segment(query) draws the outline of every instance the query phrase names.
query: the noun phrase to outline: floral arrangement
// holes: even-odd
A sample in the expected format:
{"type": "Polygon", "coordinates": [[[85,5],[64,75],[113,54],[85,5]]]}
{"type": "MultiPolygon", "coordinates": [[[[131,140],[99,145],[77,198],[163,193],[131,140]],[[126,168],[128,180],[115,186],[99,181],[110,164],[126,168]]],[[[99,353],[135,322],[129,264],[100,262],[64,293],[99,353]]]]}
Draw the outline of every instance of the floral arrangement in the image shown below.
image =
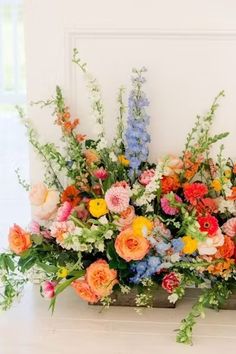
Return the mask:
{"type": "Polygon", "coordinates": [[[219,308],[232,293],[235,282],[236,190],[236,166],[232,160],[224,157],[222,144],[215,160],[209,154],[213,144],[226,137],[228,133],[214,135],[210,133],[220,98],[224,96],[223,91],[216,97],[208,113],[197,117],[194,127],[189,134],[181,156],[167,155],[155,163],[148,161],[148,145],[150,141],[148,130],[149,117],[147,111],[149,102],[143,90],[146,68],[132,71],[132,88],[128,98],[128,108],[125,103],[125,90],[121,87],[118,94],[117,129],[112,144],[107,144],[104,128],[104,108],[100,88],[96,79],[90,73],[74,49],[73,61],[81,70],[87,83],[91,106],[91,117],[97,125],[97,139],[92,140],[79,131],[79,118],[72,118],[60,88],[56,87],[56,96],[49,100],[36,102],[43,107],[52,106],[56,126],[60,128],[62,135],[62,146],[41,143],[30,121],[26,119],[22,110],[18,107],[20,117],[26,128],[30,142],[45,164],[45,180],[30,186],[18,175],[20,182],[28,192],[32,208],[33,220],[26,229],[14,224],[9,230],[9,251],[0,254],[1,308],[7,310],[22,291],[25,283],[38,276],[42,296],[50,299],[50,308],[54,310],[57,298],[70,285],[78,296],[89,303],[99,303],[108,306],[114,302],[112,294],[118,291],[125,294],[137,288],[136,307],[152,306],[153,295],[161,287],[166,291],[169,301],[173,303],[183,298],[187,287],[194,286],[201,288],[202,292],[192,310],[182,322],[176,340],[182,343],[191,343],[192,329],[197,317],[203,316],[205,307],[219,308]]]}

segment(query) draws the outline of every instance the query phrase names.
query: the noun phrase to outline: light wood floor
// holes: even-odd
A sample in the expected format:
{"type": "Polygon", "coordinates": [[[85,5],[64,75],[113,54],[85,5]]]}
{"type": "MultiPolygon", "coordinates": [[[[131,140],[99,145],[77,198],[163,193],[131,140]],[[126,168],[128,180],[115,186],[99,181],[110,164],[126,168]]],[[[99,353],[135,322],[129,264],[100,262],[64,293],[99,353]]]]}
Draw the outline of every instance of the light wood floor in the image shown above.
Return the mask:
{"type": "Polygon", "coordinates": [[[175,343],[175,330],[178,326],[181,319],[187,312],[191,305],[191,300],[187,299],[184,303],[179,304],[176,309],[155,309],[145,310],[144,315],[139,315],[131,308],[122,308],[114,307],[101,313],[98,306],[88,306],[83,302],[70,290],[61,296],[53,318],[48,311],[48,302],[41,298],[38,292],[38,288],[34,286],[27,289],[21,302],[8,312],[0,314],[0,354],[127,354],[152,354],[156,353],[165,354],[183,354],[188,353],[195,354],[228,353],[232,354],[236,352],[236,311],[229,311],[225,310],[218,313],[210,310],[207,311],[206,319],[200,320],[194,331],[194,346],[187,346],[175,343]]]}

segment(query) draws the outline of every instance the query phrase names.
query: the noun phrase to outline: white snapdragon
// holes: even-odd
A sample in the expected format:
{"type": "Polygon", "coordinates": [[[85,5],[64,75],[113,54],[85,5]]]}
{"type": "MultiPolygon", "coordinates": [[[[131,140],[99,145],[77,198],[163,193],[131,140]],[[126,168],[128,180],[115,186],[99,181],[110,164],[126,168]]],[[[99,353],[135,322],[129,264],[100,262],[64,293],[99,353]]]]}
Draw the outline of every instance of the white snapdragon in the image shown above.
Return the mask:
{"type": "Polygon", "coordinates": [[[110,152],[109,157],[110,158],[112,162],[117,162],[118,158],[117,160],[117,156],[113,153],[115,152],[110,152]]]}

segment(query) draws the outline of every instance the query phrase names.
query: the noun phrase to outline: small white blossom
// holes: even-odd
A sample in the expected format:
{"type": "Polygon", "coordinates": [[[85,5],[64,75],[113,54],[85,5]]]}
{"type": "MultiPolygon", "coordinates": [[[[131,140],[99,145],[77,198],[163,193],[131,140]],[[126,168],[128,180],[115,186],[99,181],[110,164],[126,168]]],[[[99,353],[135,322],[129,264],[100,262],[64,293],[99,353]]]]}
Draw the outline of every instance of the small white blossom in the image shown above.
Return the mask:
{"type": "Polygon", "coordinates": [[[117,160],[117,156],[113,153],[115,152],[111,152],[109,155],[109,159],[110,158],[112,162],[116,162],[117,160]]]}
{"type": "Polygon", "coordinates": [[[169,302],[175,304],[176,303],[178,299],[178,295],[175,293],[174,293],[168,296],[168,298],[169,302]]]}

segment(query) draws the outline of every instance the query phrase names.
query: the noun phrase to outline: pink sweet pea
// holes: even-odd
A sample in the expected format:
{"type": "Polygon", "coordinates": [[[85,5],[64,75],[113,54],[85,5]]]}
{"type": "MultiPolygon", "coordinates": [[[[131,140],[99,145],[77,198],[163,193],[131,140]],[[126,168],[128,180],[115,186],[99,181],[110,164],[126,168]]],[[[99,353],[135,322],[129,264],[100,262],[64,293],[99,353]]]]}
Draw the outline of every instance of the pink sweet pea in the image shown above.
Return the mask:
{"type": "Polygon", "coordinates": [[[55,288],[57,284],[56,282],[52,281],[45,281],[41,286],[41,293],[44,298],[46,298],[50,299],[54,297],[55,295],[55,288]]]}

